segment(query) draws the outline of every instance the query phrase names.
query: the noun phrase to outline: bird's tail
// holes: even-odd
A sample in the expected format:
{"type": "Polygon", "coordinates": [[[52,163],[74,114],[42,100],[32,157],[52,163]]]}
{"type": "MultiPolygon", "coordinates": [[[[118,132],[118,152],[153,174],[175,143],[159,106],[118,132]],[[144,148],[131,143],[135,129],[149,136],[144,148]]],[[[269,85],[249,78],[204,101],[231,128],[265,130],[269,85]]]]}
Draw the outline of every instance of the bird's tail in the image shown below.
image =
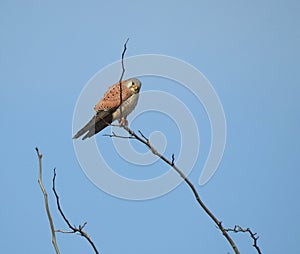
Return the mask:
{"type": "Polygon", "coordinates": [[[96,114],[88,123],[73,136],[73,139],[76,139],[84,135],[82,139],[82,140],[86,140],[84,139],[91,137],[99,132],[106,127],[112,123],[112,115],[110,114],[103,116],[100,115],[102,114],[96,114]]]}

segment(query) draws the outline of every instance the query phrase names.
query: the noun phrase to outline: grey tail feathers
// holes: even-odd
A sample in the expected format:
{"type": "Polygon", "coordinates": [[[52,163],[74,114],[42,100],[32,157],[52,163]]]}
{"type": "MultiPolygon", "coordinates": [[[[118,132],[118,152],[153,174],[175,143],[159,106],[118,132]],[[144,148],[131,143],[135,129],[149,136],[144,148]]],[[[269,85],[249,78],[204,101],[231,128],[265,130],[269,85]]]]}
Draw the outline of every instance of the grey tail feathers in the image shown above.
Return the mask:
{"type": "Polygon", "coordinates": [[[112,114],[104,114],[106,115],[100,114],[96,114],[88,123],[73,136],[73,139],[76,139],[84,135],[82,139],[82,140],[86,140],[84,139],[91,137],[99,132],[106,127],[112,123],[112,114]]]}

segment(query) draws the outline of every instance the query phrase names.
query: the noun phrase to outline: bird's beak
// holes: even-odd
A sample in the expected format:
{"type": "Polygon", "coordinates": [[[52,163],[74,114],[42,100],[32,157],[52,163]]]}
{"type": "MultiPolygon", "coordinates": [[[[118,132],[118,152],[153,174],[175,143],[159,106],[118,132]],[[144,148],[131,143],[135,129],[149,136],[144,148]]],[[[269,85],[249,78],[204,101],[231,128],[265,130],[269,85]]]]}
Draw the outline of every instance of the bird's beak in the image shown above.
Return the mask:
{"type": "Polygon", "coordinates": [[[134,85],[133,86],[134,91],[139,91],[140,86],[136,84],[134,85]]]}

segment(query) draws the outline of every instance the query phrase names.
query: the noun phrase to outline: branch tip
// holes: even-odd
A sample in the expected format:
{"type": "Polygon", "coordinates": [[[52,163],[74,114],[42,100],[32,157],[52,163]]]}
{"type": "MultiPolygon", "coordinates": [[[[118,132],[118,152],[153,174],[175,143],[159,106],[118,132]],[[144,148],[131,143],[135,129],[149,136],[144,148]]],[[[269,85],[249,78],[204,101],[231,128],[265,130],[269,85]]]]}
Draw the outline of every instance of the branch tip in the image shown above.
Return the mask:
{"type": "Polygon", "coordinates": [[[142,130],[138,130],[139,133],[146,142],[149,143],[149,139],[140,131],[142,130]]]}
{"type": "Polygon", "coordinates": [[[36,152],[39,159],[43,158],[42,157],[42,154],[39,153],[39,151],[38,147],[35,147],[36,152]]]}
{"type": "Polygon", "coordinates": [[[172,152],[172,157],[171,166],[174,166],[175,158],[174,152],[173,154],[172,152]]]}
{"type": "Polygon", "coordinates": [[[125,41],[124,46],[121,59],[122,71],[119,81],[120,97],[120,119],[124,118],[123,117],[123,114],[121,104],[122,106],[122,81],[125,71],[124,63],[124,59],[125,53],[127,49],[127,43],[129,40],[129,38],[127,38],[126,43],[125,41]]]}
{"type": "Polygon", "coordinates": [[[232,232],[237,233],[241,232],[244,233],[248,232],[250,236],[253,240],[253,244],[252,246],[257,250],[258,254],[261,254],[261,251],[258,245],[257,246],[257,241],[259,238],[259,236],[256,237],[257,233],[253,233],[250,228],[243,229],[241,226],[237,225],[236,225],[232,228],[228,228],[224,230],[227,232],[232,232]]]}

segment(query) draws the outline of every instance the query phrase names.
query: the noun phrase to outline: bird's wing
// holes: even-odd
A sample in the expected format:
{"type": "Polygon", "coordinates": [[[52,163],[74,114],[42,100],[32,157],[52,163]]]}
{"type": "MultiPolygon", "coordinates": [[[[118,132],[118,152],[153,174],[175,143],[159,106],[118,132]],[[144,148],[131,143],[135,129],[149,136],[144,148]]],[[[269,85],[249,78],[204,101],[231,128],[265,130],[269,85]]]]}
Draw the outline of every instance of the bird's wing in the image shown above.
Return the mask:
{"type": "MultiPolygon", "coordinates": [[[[97,113],[98,112],[102,110],[109,110],[113,108],[116,108],[120,106],[120,86],[118,82],[110,87],[101,100],[95,105],[94,109],[97,113]]],[[[124,101],[128,99],[132,94],[131,90],[125,85],[125,81],[122,81],[122,101],[124,101]]]]}
{"type": "Polygon", "coordinates": [[[93,116],[91,120],[81,129],[74,135],[73,139],[77,139],[84,134],[86,135],[82,138],[83,140],[94,135],[99,132],[106,127],[112,123],[113,119],[112,113],[117,109],[115,108],[113,108],[109,110],[102,110],[98,112],[97,113],[97,114],[93,116]]]}

